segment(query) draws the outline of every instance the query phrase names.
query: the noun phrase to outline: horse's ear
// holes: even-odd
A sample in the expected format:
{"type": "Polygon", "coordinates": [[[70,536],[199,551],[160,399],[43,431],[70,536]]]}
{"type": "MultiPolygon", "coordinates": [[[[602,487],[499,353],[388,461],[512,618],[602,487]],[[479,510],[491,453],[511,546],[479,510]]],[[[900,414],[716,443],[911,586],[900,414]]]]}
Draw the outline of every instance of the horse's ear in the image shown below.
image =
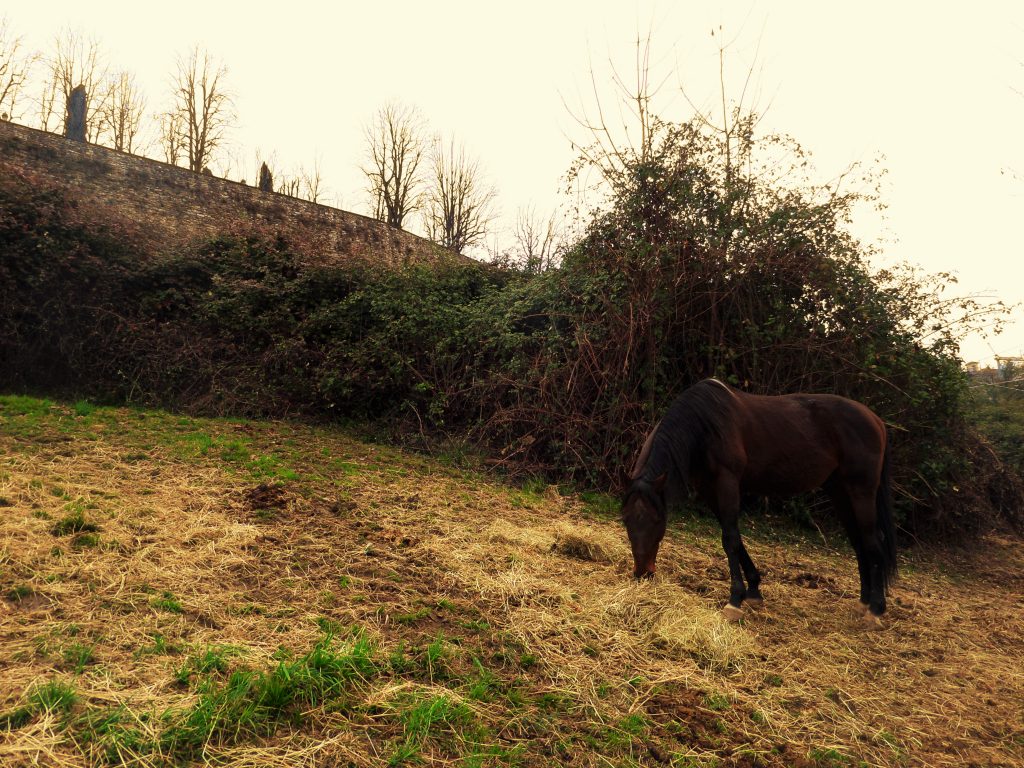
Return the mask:
{"type": "Polygon", "coordinates": [[[666,484],[667,478],[667,473],[663,473],[656,478],[653,483],[653,488],[657,493],[661,493],[664,489],[666,484]]]}

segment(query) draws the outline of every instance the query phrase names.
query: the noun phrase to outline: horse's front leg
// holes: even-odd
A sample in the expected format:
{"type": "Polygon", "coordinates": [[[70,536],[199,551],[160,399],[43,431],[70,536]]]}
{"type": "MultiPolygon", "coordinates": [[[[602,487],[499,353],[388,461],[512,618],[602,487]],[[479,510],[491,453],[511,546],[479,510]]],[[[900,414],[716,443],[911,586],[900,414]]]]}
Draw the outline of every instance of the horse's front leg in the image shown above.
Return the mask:
{"type": "Polygon", "coordinates": [[[741,538],[739,554],[740,560],[747,587],[744,602],[750,607],[760,607],[763,603],[763,597],[760,591],[759,586],[761,582],[761,575],[749,555],[741,538]]]}
{"type": "MultiPolygon", "coordinates": [[[[731,583],[729,603],[723,608],[723,614],[727,620],[734,621],[739,620],[743,615],[742,603],[747,595],[743,574],[743,560],[746,553],[743,547],[738,525],[740,502],[740,493],[737,479],[729,473],[720,473],[716,479],[714,499],[714,510],[722,528],[722,545],[728,560],[731,583]]],[[[749,562],[749,555],[745,559],[749,562]]],[[[757,590],[756,583],[753,589],[757,590]]]]}

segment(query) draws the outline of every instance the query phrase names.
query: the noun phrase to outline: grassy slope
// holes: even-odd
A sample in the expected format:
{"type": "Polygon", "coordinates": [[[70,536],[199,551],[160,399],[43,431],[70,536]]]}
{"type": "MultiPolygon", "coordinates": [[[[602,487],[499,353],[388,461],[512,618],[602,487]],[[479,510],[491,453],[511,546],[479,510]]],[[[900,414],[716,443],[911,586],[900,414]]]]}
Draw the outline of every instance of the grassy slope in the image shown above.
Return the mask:
{"type": "Polygon", "coordinates": [[[845,545],[806,540],[753,519],[749,548],[765,574],[766,607],[737,626],[724,624],[716,612],[728,589],[716,528],[691,519],[672,528],[656,582],[637,585],[626,578],[628,547],[607,501],[586,501],[539,487],[510,488],[478,474],[354,439],[344,432],[286,424],[190,419],[167,414],[1,397],[0,419],[0,763],[72,765],[214,763],[225,765],[698,766],[725,765],[1008,765],[1024,763],[1023,621],[1017,609],[1024,585],[1019,542],[990,538],[979,556],[916,553],[904,560],[884,632],[862,633],[853,617],[855,567],[845,545]]]}

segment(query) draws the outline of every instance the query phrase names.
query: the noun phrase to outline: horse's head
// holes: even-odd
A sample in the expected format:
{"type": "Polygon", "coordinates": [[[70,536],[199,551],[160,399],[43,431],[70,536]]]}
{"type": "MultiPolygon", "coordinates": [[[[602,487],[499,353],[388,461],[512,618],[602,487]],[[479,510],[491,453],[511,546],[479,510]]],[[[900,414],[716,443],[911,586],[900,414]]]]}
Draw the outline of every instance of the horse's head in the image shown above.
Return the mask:
{"type": "Polygon", "coordinates": [[[663,474],[652,482],[640,479],[632,480],[624,497],[621,515],[626,528],[631,547],[634,563],[634,578],[652,578],[656,568],[656,559],[659,547],[666,531],[667,519],[667,511],[664,494],[664,488],[667,476],[663,474]]]}

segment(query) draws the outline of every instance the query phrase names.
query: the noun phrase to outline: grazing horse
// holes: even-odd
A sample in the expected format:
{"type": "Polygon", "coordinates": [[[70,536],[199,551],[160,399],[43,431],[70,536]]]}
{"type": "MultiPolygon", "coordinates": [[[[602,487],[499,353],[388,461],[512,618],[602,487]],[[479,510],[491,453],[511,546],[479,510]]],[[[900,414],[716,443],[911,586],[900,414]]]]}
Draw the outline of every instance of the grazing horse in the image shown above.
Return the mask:
{"type": "Polygon", "coordinates": [[[838,396],[806,394],[762,396],[740,392],[715,379],[705,379],[686,390],[677,398],[647,438],[629,476],[621,513],[630,541],[636,579],[653,577],[658,549],[667,528],[668,499],[680,492],[693,492],[712,509],[719,520],[731,578],[731,594],[722,614],[733,622],[742,617],[744,600],[752,607],[762,604],[761,576],[743,545],[738,526],[741,494],[790,495],[823,487],[830,497],[857,556],[860,579],[860,611],[866,626],[880,627],[888,585],[896,574],[895,530],[891,506],[887,433],[882,420],[863,404],[838,396]]]}

